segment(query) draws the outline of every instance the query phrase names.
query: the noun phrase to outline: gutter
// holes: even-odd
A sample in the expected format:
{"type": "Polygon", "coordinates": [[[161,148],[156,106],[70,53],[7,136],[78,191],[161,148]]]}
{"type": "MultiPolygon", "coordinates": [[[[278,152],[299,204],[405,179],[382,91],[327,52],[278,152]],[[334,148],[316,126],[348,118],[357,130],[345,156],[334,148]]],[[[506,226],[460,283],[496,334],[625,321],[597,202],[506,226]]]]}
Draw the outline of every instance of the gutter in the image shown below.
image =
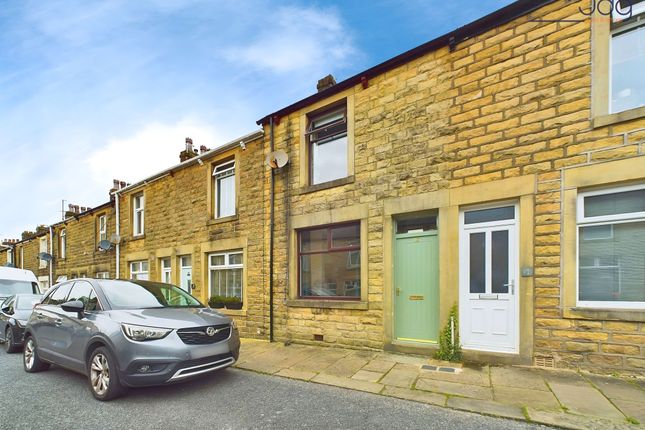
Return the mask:
{"type": "Polygon", "coordinates": [[[445,46],[449,46],[452,52],[457,44],[530,13],[542,7],[555,2],[557,0],[519,0],[461,27],[405,52],[373,67],[357,74],[328,88],[301,100],[256,121],[258,125],[268,125],[271,118],[277,118],[277,121],[288,114],[301,109],[314,103],[360,84],[367,88],[368,80],[445,46]]]}

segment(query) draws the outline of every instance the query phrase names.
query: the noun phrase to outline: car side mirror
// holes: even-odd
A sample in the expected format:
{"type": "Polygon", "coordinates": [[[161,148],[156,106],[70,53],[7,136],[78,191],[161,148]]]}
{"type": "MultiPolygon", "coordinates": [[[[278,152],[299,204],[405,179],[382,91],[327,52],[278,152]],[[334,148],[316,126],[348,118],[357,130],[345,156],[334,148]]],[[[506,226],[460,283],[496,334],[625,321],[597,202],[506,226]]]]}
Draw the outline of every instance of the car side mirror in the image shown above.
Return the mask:
{"type": "Polygon", "coordinates": [[[76,312],[78,316],[79,319],[82,319],[84,315],[84,308],[85,306],[83,302],[78,300],[74,300],[61,304],[61,306],[62,310],[66,312],[76,312]]]}
{"type": "Polygon", "coordinates": [[[1,312],[6,314],[10,314],[9,313],[11,309],[11,308],[7,306],[8,307],[4,307],[0,309],[1,312]]]}

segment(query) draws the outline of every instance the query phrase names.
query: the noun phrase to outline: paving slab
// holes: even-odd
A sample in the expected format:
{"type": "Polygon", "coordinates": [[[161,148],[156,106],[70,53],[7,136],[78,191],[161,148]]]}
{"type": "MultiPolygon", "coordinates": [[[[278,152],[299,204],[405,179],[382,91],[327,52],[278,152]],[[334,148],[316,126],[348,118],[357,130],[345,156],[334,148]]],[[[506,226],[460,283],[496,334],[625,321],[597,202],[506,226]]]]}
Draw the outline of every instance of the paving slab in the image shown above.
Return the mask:
{"type": "Polygon", "coordinates": [[[283,369],[276,373],[276,375],[288,378],[301,380],[308,381],[317,375],[317,373],[308,371],[295,370],[293,369],[287,368],[283,369]]]}
{"type": "Polygon", "coordinates": [[[391,353],[383,352],[376,355],[375,359],[407,364],[420,365],[426,364],[430,361],[428,357],[422,357],[410,355],[406,355],[391,353]]]}
{"type": "Polygon", "coordinates": [[[351,352],[347,350],[324,348],[319,348],[314,355],[310,356],[307,360],[300,361],[290,367],[296,370],[303,370],[307,371],[320,372],[344,357],[348,356],[351,352]]]}
{"type": "Polygon", "coordinates": [[[374,382],[378,382],[384,375],[384,373],[379,372],[375,372],[361,369],[352,376],[352,379],[363,380],[363,381],[374,382]]]}
{"type": "Polygon", "coordinates": [[[419,369],[416,365],[399,363],[394,366],[380,381],[382,384],[404,388],[411,388],[413,384],[418,377],[419,373],[419,369]]]}
{"type": "Polygon", "coordinates": [[[368,363],[364,366],[362,370],[378,372],[386,373],[397,363],[394,361],[390,361],[379,359],[374,359],[368,363]]]}
{"type": "Polygon", "coordinates": [[[441,406],[445,406],[447,397],[445,395],[417,390],[413,390],[399,387],[389,386],[385,386],[385,387],[381,394],[388,396],[414,401],[441,406]]]}
{"type": "Polygon", "coordinates": [[[613,377],[594,375],[586,375],[587,379],[608,397],[613,400],[618,399],[633,401],[641,401],[645,408],[645,390],[643,390],[635,384],[630,382],[613,377]]]}
{"type": "Polygon", "coordinates": [[[624,415],[617,409],[596,389],[588,384],[585,386],[573,384],[553,382],[549,384],[554,393],[562,405],[567,408],[569,412],[581,415],[587,415],[618,420],[625,420],[624,415]]]}
{"type": "Polygon", "coordinates": [[[612,403],[620,409],[624,415],[638,420],[641,425],[645,428],[645,403],[641,401],[633,401],[622,399],[615,399],[612,403]]]}
{"type": "Polygon", "coordinates": [[[562,412],[560,413],[536,410],[531,408],[527,408],[527,412],[531,421],[539,423],[566,429],[579,430],[634,430],[639,427],[629,424],[596,417],[582,416],[570,414],[562,412]]]}
{"type": "Polygon", "coordinates": [[[417,380],[415,388],[422,390],[474,398],[485,400],[492,400],[493,398],[491,389],[486,387],[476,386],[450,382],[427,379],[420,379],[417,380]]]}
{"type": "Polygon", "coordinates": [[[349,355],[340,359],[326,368],[321,372],[324,373],[348,378],[353,375],[366,364],[367,364],[368,360],[363,358],[359,358],[353,355],[349,355]]]}
{"type": "Polygon", "coordinates": [[[509,367],[491,367],[490,369],[491,379],[493,386],[503,386],[537,390],[546,391],[550,391],[545,382],[543,377],[539,373],[529,369],[509,367]]]}
{"type": "Polygon", "coordinates": [[[455,397],[450,397],[447,402],[447,406],[453,408],[478,413],[508,418],[525,420],[525,417],[521,408],[517,406],[502,404],[495,402],[485,400],[455,397]]]}
{"type": "Polygon", "coordinates": [[[310,380],[316,382],[323,384],[356,390],[368,392],[376,394],[380,392],[383,388],[383,385],[371,382],[363,381],[326,374],[320,373],[310,380]]]}
{"type": "Polygon", "coordinates": [[[464,367],[460,372],[456,373],[443,372],[441,371],[421,370],[420,377],[423,378],[452,382],[490,387],[490,378],[488,372],[488,367],[474,368],[464,367]]]}
{"type": "Polygon", "coordinates": [[[495,401],[506,404],[520,406],[530,406],[536,409],[545,410],[560,411],[561,409],[558,401],[551,391],[545,391],[493,385],[493,393],[495,401]]]}

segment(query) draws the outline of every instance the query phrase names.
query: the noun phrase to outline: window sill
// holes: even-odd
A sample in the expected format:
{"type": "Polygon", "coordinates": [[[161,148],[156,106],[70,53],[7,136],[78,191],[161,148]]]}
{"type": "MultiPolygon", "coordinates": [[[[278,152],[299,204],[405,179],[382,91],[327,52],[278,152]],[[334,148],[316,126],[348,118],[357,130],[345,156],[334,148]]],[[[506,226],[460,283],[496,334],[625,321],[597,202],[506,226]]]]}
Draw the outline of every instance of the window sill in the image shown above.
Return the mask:
{"type": "Polygon", "coordinates": [[[239,219],[239,215],[238,214],[234,215],[220,218],[211,219],[207,221],[207,225],[209,226],[211,225],[215,225],[232,221],[235,221],[239,219]]]}
{"type": "Polygon", "coordinates": [[[640,118],[645,117],[645,106],[636,108],[612,114],[602,115],[594,117],[592,121],[592,127],[597,128],[627,121],[640,118]]]}
{"type": "Polygon", "coordinates": [[[336,187],[352,183],[355,181],[355,177],[353,175],[347,177],[334,180],[318,184],[313,185],[305,186],[300,189],[300,194],[305,194],[322,190],[336,187]]]}
{"type": "Polygon", "coordinates": [[[215,310],[225,315],[230,316],[239,316],[246,317],[247,315],[247,309],[238,309],[240,310],[235,309],[217,308],[212,308],[215,310]]]}
{"type": "Polygon", "coordinates": [[[140,234],[142,235],[133,235],[130,240],[130,241],[134,241],[142,239],[145,239],[145,234],[140,234]]]}
{"type": "Polygon", "coordinates": [[[293,299],[291,300],[287,300],[287,307],[294,307],[316,308],[337,309],[368,310],[368,303],[364,301],[344,300],[326,300],[304,299],[293,299]]]}
{"type": "Polygon", "coordinates": [[[614,309],[608,308],[604,309],[598,308],[591,308],[572,307],[564,309],[564,318],[573,319],[613,320],[620,321],[624,321],[645,322],[645,310],[635,309],[614,309]]]}

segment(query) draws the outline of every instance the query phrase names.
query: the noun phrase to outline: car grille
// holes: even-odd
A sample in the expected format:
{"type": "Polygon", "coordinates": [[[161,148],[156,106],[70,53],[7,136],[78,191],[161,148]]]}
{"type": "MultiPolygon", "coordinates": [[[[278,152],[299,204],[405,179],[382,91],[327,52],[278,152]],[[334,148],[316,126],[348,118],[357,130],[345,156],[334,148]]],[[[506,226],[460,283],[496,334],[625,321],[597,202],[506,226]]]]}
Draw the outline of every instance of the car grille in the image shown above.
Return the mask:
{"type": "Polygon", "coordinates": [[[231,329],[230,325],[226,324],[220,325],[199,327],[182,329],[177,330],[178,335],[185,344],[213,344],[228,339],[230,335],[231,329]],[[212,336],[207,335],[207,329],[210,327],[214,328],[217,332],[212,336]]]}

